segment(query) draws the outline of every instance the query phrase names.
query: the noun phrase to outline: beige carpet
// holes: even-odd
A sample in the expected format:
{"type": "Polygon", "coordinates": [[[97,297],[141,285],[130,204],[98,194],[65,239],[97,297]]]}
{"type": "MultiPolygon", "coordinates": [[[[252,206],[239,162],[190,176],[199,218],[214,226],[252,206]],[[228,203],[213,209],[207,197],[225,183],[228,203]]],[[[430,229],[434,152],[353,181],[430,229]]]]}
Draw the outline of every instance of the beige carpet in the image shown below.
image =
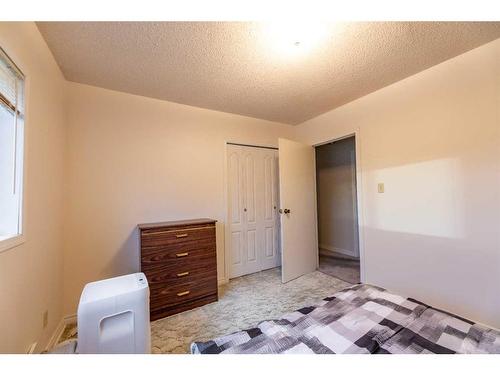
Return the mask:
{"type": "MultiPolygon", "coordinates": [[[[280,268],[276,268],[234,279],[219,288],[219,301],[179,314],[152,322],[151,327],[152,353],[188,353],[190,343],[194,341],[206,341],[215,337],[227,334],[254,326],[263,320],[279,318],[283,314],[318,302],[322,299],[351,284],[317,271],[308,274],[284,284],[281,283],[280,268]]],[[[69,327],[65,333],[72,333],[69,327]]]]}

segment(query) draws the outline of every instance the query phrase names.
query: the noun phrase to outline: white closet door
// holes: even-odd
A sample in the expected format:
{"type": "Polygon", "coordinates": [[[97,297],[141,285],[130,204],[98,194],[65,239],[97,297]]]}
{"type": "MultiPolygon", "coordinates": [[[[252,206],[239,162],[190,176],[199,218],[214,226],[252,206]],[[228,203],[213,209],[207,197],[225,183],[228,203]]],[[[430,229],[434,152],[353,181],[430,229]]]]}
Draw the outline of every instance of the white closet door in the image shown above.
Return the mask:
{"type": "Polygon", "coordinates": [[[258,212],[258,200],[257,193],[260,188],[259,169],[259,157],[257,149],[249,147],[242,147],[244,164],[244,207],[243,211],[244,221],[246,225],[245,231],[246,243],[246,251],[243,255],[243,258],[246,263],[246,274],[257,272],[261,270],[259,255],[259,245],[262,241],[261,240],[262,233],[259,227],[258,212]]]}
{"type": "Polygon", "coordinates": [[[228,145],[228,160],[229,228],[230,232],[229,239],[229,249],[230,262],[229,277],[232,278],[251,273],[257,272],[261,270],[260,250],[262,241],[262,230],[259,224],[259,200],[258,193],[261,184],[259,175],[260,165],[258,152],[253,148],[232,145],[228,145]]]}
{"type": "Polygon", "coordinates": [[[276,267],[280,265],[281,259],[279,251],[279,228],[278,205],[279,199],[278,194],[279,190],[278,181],[278,154],[277,150],[267,150],[265,149],[261,151],[262,156],[261,160],[263,172],[262,207],[262,225],[263,239],[261,255],[261,269],[267,269],[276,267]]]}
{"type": "Polygon", "coordinates": [[[228,145],[227,163],[228,179],[228,233],[226,245],[226,252],[229,258],[229,277],[232,278],[279,266],[281,262],[278,211],[279,193],[278,170],[278,155],[277,150],[232,145],[228,145]]]}
{"type": "Polygon", "coordinates": [[[238,146],[228,146],[227,150],[228,192],[228,228],[230,232],[228,238],[227,244],[229,245],[226,253],[229,258],[230,267],[229,268],[229,278],[236,277],[245,274],[246,270],[246,263],[244,260],[244,255],[246,252],[246,240],[245,236],[246,226],[244,215],[244,192],[243,188],[244,184],[244,175],[243,156],[238,146]]]}

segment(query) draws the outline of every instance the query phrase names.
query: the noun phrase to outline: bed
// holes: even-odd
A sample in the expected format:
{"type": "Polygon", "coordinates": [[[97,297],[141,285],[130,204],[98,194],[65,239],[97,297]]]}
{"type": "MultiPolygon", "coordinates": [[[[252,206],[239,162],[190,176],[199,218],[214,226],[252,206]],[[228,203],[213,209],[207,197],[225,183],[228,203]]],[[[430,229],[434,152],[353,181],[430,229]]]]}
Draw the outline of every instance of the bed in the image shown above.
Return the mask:
{"type": "Polygon", "coordinates": [[[365,284],[358,284],[341,291],[313,306],[308,306],[287,314],[276,320],[263,321],[255,327],[240,331],[205,342],[195,342],[191,344],[191,354],[286,354],[299,353],[306,354],[349,353],[356,354],[479,353],[500,353],[500,332],[437,309],[413,299],[400,296],[378,287],[365,284]]]}

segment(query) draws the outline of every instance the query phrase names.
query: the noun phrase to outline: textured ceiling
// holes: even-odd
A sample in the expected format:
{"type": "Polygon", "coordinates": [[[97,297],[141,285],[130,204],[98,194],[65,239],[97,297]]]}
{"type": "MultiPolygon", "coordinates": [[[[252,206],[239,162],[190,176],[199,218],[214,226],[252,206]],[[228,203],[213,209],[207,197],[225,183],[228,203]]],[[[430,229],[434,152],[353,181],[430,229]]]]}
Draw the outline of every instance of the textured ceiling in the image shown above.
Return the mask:
{"type": "Polygon", "coordinates": [[[269,43],[272,38],[266,25],[257,23],[223,22],[39,22],[38,26],[67,80],[120,91],[211,109],[291,124],[297,124],[490,41],[500,37],[500,23],[458,22],[359,22],[330,24],[318,44],[306,51],[292,55],[283,52],[280,47],[269,43]]]}

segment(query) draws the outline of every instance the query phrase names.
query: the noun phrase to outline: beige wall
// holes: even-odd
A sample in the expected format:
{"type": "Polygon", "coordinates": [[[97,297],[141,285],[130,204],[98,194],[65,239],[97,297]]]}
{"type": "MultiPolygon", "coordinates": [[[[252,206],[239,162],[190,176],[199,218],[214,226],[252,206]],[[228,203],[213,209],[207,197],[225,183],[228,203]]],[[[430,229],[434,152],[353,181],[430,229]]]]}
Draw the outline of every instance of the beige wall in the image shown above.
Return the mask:
{"type": "Polygon", "coordinates": [[[69,100],[68,155],[68,195],[67,228],[65,242],[66,257],[65,266],[65,313],[75,313],[82,288],[86,282],[140,270],[137,223],[201,217],[210,217],[220,221],[217,232],[219,280],[224,278],[224,239],[223,224],[225,216],[224,177],[226,141],[276,146],[278,136],[290,136],[293,130],[291,126],[208,110],[72,83],[68,83],[69,100]]]}
{"type": "Polygon", "coordinates": [[[65,125],[64,80],[51,54],[34,23],[10,23],[0,22],[0,45],[19,66],[27,77],[27,87],[26,98],[27,102],[25,155],[24,212],[26,241],[21,245],[0,253],[0,353],[13,352],[21,353],[26,351],[31,343],[38,342],[38,350],[42,350],[62,317],[62,278],[63,256],[62,252],[63,174],[65,135],[65,125]],[[42,314],[46,309],[49,313],[49,323],[46,329],[42,329],[42,314]]]}
{"type": "Polygon", "coordinates": [[[359,152],[361,156],[363,232],[366,282],[382,286],[490,325],[500,327],[500,48],[500,39],[490,43],[302,124],[297,129],[299,139],[315,144],[359,130],[359,152]],[[385,194],[377,194],[377,182],[385,182],[385,194]]]}

